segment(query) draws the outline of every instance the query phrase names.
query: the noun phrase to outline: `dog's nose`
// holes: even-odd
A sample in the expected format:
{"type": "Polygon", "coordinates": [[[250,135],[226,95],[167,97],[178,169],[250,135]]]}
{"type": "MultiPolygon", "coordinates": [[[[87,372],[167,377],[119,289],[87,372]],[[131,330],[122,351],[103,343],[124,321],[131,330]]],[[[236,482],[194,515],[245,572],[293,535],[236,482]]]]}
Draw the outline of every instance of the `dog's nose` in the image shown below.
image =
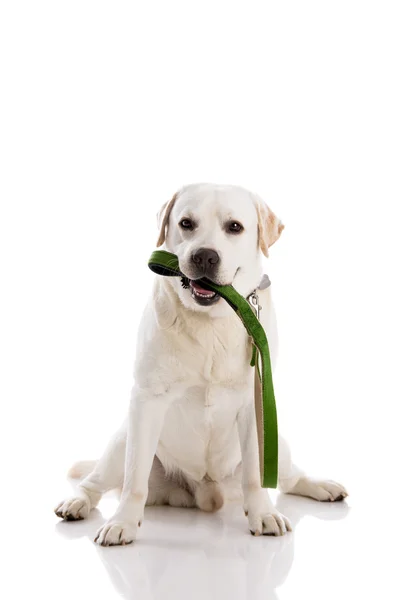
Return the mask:
{"type": "Polygon", "coordinates": [[[192,259],[195,264],[206,272],[209,270],[213,270],[219,262],[220,258],[217,252],[211,249],[205,248],[201,248],[192,254],[192,259]]]}

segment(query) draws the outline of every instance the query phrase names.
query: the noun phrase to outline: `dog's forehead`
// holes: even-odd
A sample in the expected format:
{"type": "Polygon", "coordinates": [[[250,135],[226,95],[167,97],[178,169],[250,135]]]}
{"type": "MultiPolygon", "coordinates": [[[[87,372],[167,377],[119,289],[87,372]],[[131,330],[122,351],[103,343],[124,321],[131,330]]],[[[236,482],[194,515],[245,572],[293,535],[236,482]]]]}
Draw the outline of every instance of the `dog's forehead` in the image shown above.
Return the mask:
{"type": "Polygon", "coordinates": [[[252,194],[245,189],[233,186],[205,186],[192,186],[181,191],[177,199],[174,212],[181,215],[185,212],[192,215],[205,216],[211,215],[224,217],[251,218],[255,213],[255,209],[254,200],[252,194]]]}

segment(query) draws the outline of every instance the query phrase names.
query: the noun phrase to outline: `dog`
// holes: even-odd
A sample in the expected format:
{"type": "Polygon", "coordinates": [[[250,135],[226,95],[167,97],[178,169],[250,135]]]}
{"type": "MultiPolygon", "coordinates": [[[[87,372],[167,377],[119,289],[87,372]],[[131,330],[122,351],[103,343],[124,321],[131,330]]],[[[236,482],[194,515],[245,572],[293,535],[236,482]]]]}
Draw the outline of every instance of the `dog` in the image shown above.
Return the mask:
{"type": "MultiPolygon", "coordinates": [[[[152,295],[144,312],[139,330],[132,391],[127,419],[109,443],[102,457],[96,462],[77,463],[69,473],[71,477],[81,479],[76,496],[61,503],[55,509],[56,515],[65,520],[85,519],[104,493],[112,489],[121,489],[120,501],[116,512],[97,533],[95,541],[103,546],[132,544],[143,519],[145,505],[167,504],[179,507],[197,507],[205,511],[217,511],[228,500],[240,494],[251,534],[281,536],[292,530],[289,520],[275,509],[266,490],[261,488],[254,400],[254,369],[250,366],[251,344],[245,328],[232,309],[218,294],[203,288],[198,281],[204,277],[219,285],[232,285],[244,298],[258,288],[263,275],[262,258],[279,238],[284,227],[282,223],[259,196],[240,187],[209,184],[196,184],[183,187],[161,209],[158,216],[159,236],[157,244],[178,256],[180,268],[188,283],[184,287],[178,277],[155,277],[152,295]]],[[[336,482],[311,479],[293,463],[287,443],[279,436],[279,487],[282,492],[310,497],[320,501],[339,501],[348,496],[345,488],[336,482]]],[[[259,290],[261,310],[260,319],[269,340],[272,366],[276,360],[277,329],[270,288],[259,290]]]]}

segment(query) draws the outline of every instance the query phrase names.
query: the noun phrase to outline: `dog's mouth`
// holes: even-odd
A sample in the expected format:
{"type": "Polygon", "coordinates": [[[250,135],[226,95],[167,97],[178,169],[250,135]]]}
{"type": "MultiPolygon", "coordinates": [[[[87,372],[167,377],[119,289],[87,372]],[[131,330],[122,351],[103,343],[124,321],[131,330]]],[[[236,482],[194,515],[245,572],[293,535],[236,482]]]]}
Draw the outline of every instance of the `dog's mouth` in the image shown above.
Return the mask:
{"type": "Polygon", "coordinates": [[[192,299],[198,304],[202,306],[209,306],[215,304],[221,297],[219,294],[209,289],[207,289],[198,283],[198,281],[189,279],[185,277],[182,280],[182,284],[184,288],[190,288],[192,299]]]}

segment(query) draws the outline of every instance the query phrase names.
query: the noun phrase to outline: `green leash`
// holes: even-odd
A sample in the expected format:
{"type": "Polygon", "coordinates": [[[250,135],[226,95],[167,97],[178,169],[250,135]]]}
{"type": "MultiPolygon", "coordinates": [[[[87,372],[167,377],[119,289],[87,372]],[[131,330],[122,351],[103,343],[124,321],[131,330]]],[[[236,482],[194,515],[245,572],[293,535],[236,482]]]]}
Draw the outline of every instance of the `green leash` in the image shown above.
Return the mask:
{"type": "MultiPolygon", "coordinates": [[[[242,321],[249,335],[253,341],[255,349],[251,363],[252,367],[258,363],[256,356],[258,351],[261,358],[261,370],[257,367],[255,371],[255,405],[260,461],[261,486],[267,488],[276,488],[278,475],[278,440],[277,417],[268,342],[265,332],[259,320],[247,300],[236,291],[231,285],[221,286],[213,283],[207,279],[200,279],[200,283],[207,289],[214,291],[227,301],[242,321]]],[[[158,275],[185,277],[180,270],[177,255],[161,250],[156,250],[151,256],[148,264],[150,269],[158,275]]],[[[253,305],[258,308],[257,297],[255,292],[248,297],[257,301],[253,305]]]]}

